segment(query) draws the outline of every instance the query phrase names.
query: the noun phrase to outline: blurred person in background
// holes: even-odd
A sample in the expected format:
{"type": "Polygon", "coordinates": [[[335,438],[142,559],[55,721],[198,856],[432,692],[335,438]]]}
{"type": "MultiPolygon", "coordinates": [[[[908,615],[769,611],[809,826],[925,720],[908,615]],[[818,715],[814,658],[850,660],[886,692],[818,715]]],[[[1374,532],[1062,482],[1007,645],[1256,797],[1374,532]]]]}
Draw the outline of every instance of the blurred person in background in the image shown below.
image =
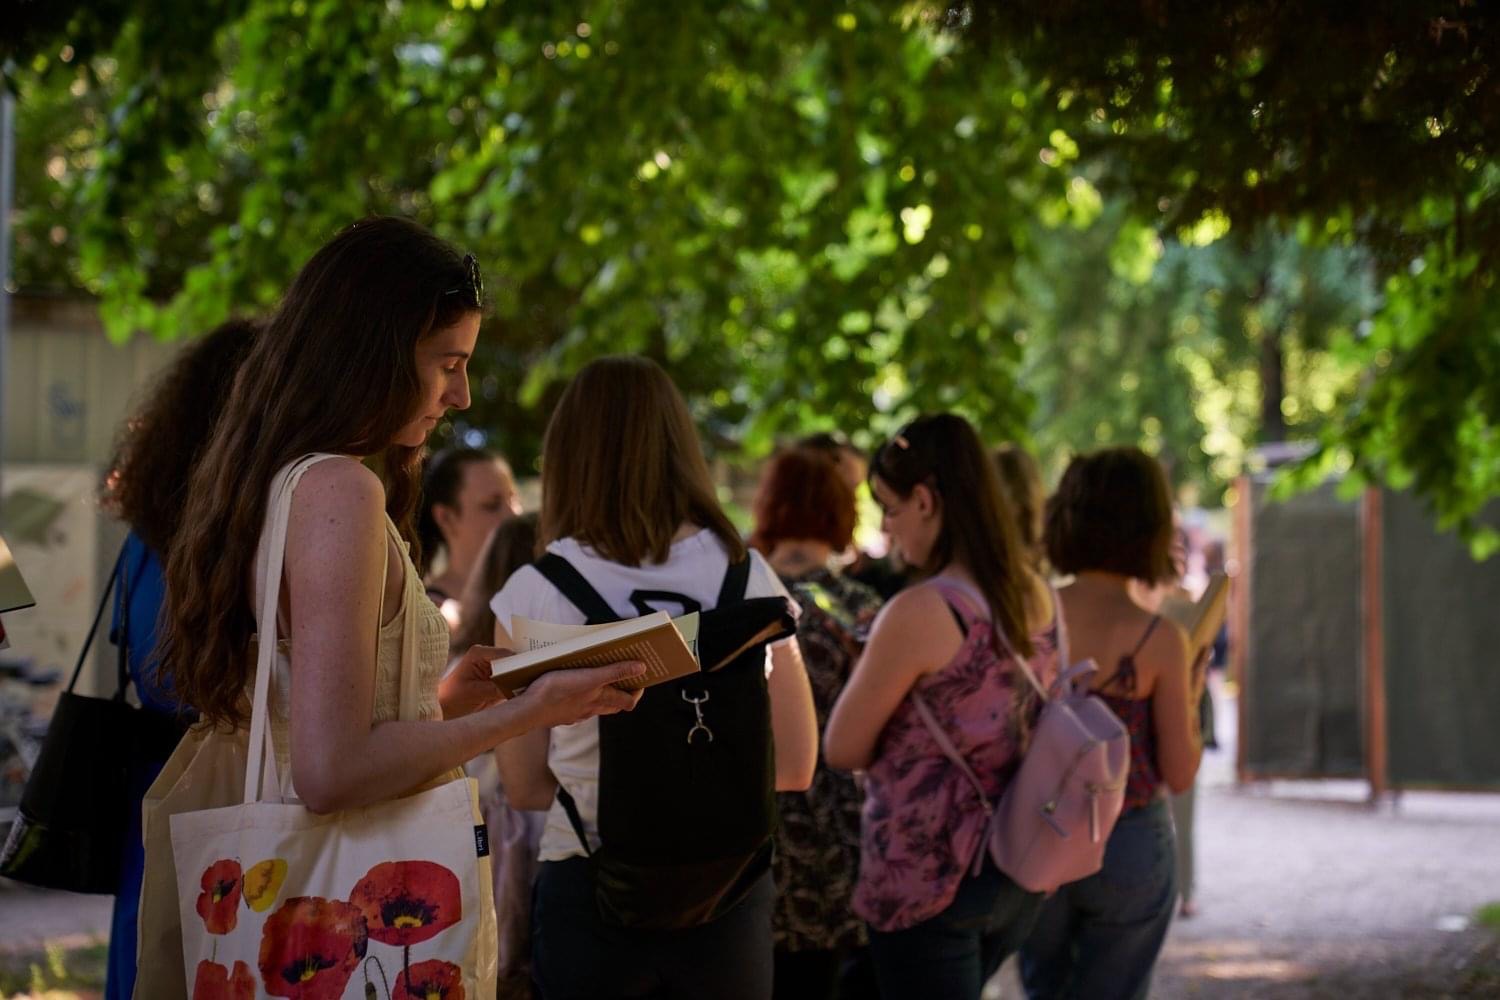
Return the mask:
{"type": "Polygon", "coordinates": [[[1161,465],[1138,448],[1111,448],[1076,457],[1046,507],[1045,538],[1048,560],[1059,573],[1074,575],[1074,581],[1060,591],[1074,662],[1090,658],[1101,667],[1089,684],[1120,719],[1131,736],[1131,761],[1123,811],[1108,840],[1101,872],[1063,887],[1048,899],[1022,953],[1022,980],[1030,1000],[1057,998],[1144,998],[1173,913],[1177,887],[1173,826],[1166,794],[1191,788],[1202,755],[1196,708],[1203,675],[1190,664],[1187,635],[1181,627],[1142,607],[1132,595],[1132,580],[1152,588],[1175,580],[1173,509],[1161,465]]]}
{"type": "MultiPolygon", "coordinates": [[[[755,527],[749,543],[763,554],[803,609],[796,630],[812,691],[818,727],[821,731],[859,656],[881,602],[878,593],[840,573],[838,556],[851,545],[856,516],[855,497],[840,466],[823,451],[798,447],[780,453],[769,462],[753,504],[755,527]]],[[[864,923],[850,908],[859,859],[860,815],[864,797],[852,775],[831,769],[820,761],[806,792],[778,792],[780,819],[773,870],[778,894],[772,916],[775,957],[773,997],[777,1000],[851,998],[856,989],[840,979],[842,971],[865,945],[864,923]]]]}
{"type": "Polygon", "coordinates": [[[460,597],[483,548],[496,528],[507,519],[522,511],[511,468],[504,458],[488,450],[471,448],[449,448],[427,458],[423,473],[422,499],[417,525],[424,565],[423,570],[427,594],[443,612],[451,630],[456,631],[461,616],[460,597]],[[435,572],[440,552],[443,557],[442,572],[435,572]]]}
{"type": "Polygon", "coordinates": [[[830,432],[819,432],[802,437],[795,444],[796,448],[818,452],[833,461],[842,479],[853,495],[857,495],[868,474],[868,457],[841,434],[830,432]]]}
{"type": "MultiPolygon", "coordinates": [[[[481,808],[489,834],[499,946],[499,1000],[528,1000],[533,994],[530,969],[530,912],[531,894],[539,863],[537,855],[546,812],[515,809],[504,790],[493,753],[484,753],[465,766],[478,785],[481,808]]],[[[534,561],[538,532],[538,515],[533,512],[510,517],[494,529],[483,547],[460,597],[460,622],[449,648],[455,658],[473,645],[483,645],[493,639],[495,618],[488,603],[517,569],[534,561]]]]}
{"type": "Polygon", "coordinates": [[[1021,544],[1035,570],[1044,575],[1045,553],[1043,543],[1043,518],[1046,495],[1039,466],[1035,458],[1017,443],[1005,443],[995,449],[993,456],[1002,487],[1016,515],[1021,544]]]}
{"type": "MultiPolygon", "coordinates": [[[[841,554],[845,563],[844,572],[846,576],[874,590],[884,601],[909,584],[911,577],[910,568],[902,563],[898,554],[889,551],[884,555],[875,555],[860,548],[852,542],[841,554]]],[[[869,465],[867,456],[839,433],[820,432],[803,437],[796,442],[796,447],[822,453],[836,464],[841,477],[856,498],[867,477],[869,465]]]]}
{"type": "MultiPolygon", "coordinates": [[[[121,557],[111,641],[127,646],[130,674],[144,710],[169,723],[191,715],[157,671],[157,621],[165,595],[163,568],[180,525],[190,473],[211,433],[258,327],[253,319],[232,319],[186,347],[152,386],[139,409],[122,425],[101,498],[105,509],[130,527],[121,557]],[[121,634],[122,623],[128,616],[128,632],[121,634]]],[[[131,809],[132,823],[125,843],[119,890],[115,898],[109,944],[105,995],[108,1000],[130,1000],[136,980],[137,910],[145,863],[139,807],[131,809]]],[[[131,777],[133,800],[140,801],[168,758],[139,762],[131,777]]]]}
{"type": "MultiPolygon", "coordinates": [[[[1196,583],[1190,586],[1188,568],[1192,561],[1192,534],[1181,526],[1180,518],[1176,518],[1170,557],[1175,574],[1169,579],[1152,585],[1138,579],[1132,582],[1131,597],[1148,612],[1159,613],[1168,602],[1180,607],[1193,605],[1207,584],[1207,572],[1198,572],[1196,583]]],[[[1179,915],[1185,919],[1197,916],[1196,887],[1196,852],[1195,825],[1197,780],[1186,789],[1169,795],[1175,836],[1179,908],[1179,915]]],[[[1204,749],[1215,748],[1213,701],[1206,681],[1198,700],[1199,731],[1204,749]]],[[[1206,653],[1211,667],[1214,645],[1206,653]]]]}

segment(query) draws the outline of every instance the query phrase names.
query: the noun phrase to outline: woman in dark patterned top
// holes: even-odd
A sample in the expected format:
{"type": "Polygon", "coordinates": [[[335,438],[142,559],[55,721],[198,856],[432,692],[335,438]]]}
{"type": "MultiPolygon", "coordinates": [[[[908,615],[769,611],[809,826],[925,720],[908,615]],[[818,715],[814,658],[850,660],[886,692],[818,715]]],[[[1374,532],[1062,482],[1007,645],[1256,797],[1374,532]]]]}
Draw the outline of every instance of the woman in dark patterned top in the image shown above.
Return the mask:
{"type": "MultiPolygon", "coordinates": [[[[756,528],[751,541],[783,579],[802,608],[797,630],[821,731],[858,657],[881,600],[876,591],[841,574],[833,564],[835,556],[849,548],[856,516],[855,497],[836,464],[819,451],[799,447],[779,454],[768,466],[754,505],[756,528]]],[[[774,998],[834,997],[845,958],[865,944],[864,925],[850,906],[857,871],[862,795],[852,775],[831,770],[820,763],[808,791],[778,793],[781,823],[777,838],[774,871],[778,895],[774,912],[775,972],[774,998]]]]}
{"type": "Polygon", "coordinates": [[[1138,606],[1131,593],[1131,580],[1151,586],[1176,578],[1172,557],[1173,519],[1168,484],[1157,461],[1137,448],[1110,448],[1073,458],[1046,510],[1045,537],[1048,558],[1057,571],[1075,576],[1059,593],[1076,661],[1091,659],[1101,667],[1090,685],[1129,730],[1132,752],[1124,808],[1107,841],[1101,872],[1062,887],[1048,899],[1022,952],[1022,980],[1030,1000],[1081,997],[1102,1000],[1143,1000],[1148,995],[1153,968],[1170,924],[1176,895],[1174,836],[1165,791],[1179,793],[1192,786],[1202,751],[1196,707],[1204,685],[1200,661],[1190,667],[1188,637],[1180,626],[1138,606]]]}

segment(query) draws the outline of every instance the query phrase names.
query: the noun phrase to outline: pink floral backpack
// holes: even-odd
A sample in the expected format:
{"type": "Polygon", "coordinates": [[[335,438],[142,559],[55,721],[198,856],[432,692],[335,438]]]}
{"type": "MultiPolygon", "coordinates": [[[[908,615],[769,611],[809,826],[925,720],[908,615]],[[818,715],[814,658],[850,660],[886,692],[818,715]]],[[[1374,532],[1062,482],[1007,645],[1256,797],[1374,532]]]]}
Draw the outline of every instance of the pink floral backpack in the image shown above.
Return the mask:
{"type": "MultiPolygon", "coordinates": [[[[1056,590],[1051,592],[1058,619],[1059,674],[1049,691],[1044,690],[1029,664],[1016,652],[997,621],[991,624],[1002,649],[1041,696],[1044,703],[1019,767],[996,805],[990,802],[977,775],[956,748],[918,692],[911,693],[917,712],[941,750],[972,781],[990,818],[984,843],[997,867],[1025,890],[1046,893],[1100,871],[1107,839],[1122,810],[1130,760],[1130,743],[1127,729],[1102,700],[1077,682],[1098,670],[1092,659],[1069,665],[1067,632],[1056,590]]],[[[977,852],[973,870],[981,869],[984,851],[977,852]]]]}

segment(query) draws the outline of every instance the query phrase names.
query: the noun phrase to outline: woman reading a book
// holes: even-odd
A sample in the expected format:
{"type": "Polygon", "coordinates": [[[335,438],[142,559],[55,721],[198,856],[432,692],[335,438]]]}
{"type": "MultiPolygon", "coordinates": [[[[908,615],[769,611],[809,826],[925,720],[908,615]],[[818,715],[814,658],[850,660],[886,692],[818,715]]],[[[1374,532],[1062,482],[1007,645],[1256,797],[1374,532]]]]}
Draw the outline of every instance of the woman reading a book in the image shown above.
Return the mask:
{"type": "Polygon", "coordinates": [[[289,639],[289,685],[273,684],[270,721],[279,768],[307,809],[326,813],[381,802],[412,792],[493,747],[526,731],[631,708],[635,700],[611,685],[642,671],[633,663],[554,673],[514,700],[502,701],[489,679],[492,648],[474,647],[439,685],[448,657],[448,626],[429,600],[409,554],[422,446],[448,410],[470,405],[466,368],[478,337],[483,295],[476,262],[412,222],[372,217],[341,231],[306,263],[252,345],[194,473],[167,566],[162,668],[179,697],[216,724],[246,723],[246,684],[253,672],[252,638],[257,632],[258,550],[272,482],[281,470],[307,456],[317,456],[291,497],[279,631],[289,639]],[[407,603],[417,602],[418,719],[398,719],[407,603]]]}
{"type": "MultiPolygon", "coordinates": [[[[770,849],[775,789],[806,789],[816,761],[816,726],[808,681],[794,637],[750,650],[719,670],[704,652],[702,671],[648,689],[633,715],[537,730],[498,749],[503,783],[518,808],[548,808],[533,914],[533,971],[547,999],[659,996],[763,1000],[770,995],[772,967],[770,849]]],[[[542,559],[516,573],[494,598],[497,645],[508,646],[521,618],[560,625],[602,624],[664,611],[674,616],[700,614],[699,649],[706,650],[715,613],[729,616],[766,598],[783,610],[788,591],[758,553],[749,553],[719,505],[688,408],[664,370],[645,358],[613,356],[585,365],[565,391],[545,433],[542,464],[542,559]]]]}
{"type": "Polygon", "coordinates": [[[1092,659],[1100,668],[1090,685],[1130,731],[1131,757],[1123,811],[1108,840],[1101,872],[1063,887],[1048,899],[1022,954],[1022,979],[1031,1000],[1057,997],[1144,998],[1172,916],[1176,895],[1173,829],[1166,794],[1191,787],[1202,755],[1196,707],[1202,687],[1202,671],[1189,668],[1189,639],[1181,626],[1141,607],[1131,594],[1133,580],[1150,587],[1176,578],[1172,557],[1173,519],[1167,482],[1157,461],[1137,448],[1111,448],[1074,458],[1047,506],[1045,537],[1048,558],[1057,571],[1075,576],[1060,596],[1069,624],[1073,659],[1092,659]]]}
{"type": "Polygon", "coordinates": [[[824,756],[830,767],[865,771],[866,800],[862,821],[860,869],[852,906],[869,925],[869,949],[882,997],[978,1000],[985,982],[1024,938],[1041,901],[999,871],[982,848],[988,817],[972,785],[924,724],[915,702],[919,695],[996,802],[1014,771],[1040,705],[1014,659],[1023,655],[1044,686],[1056,676],[1058,618],[1049,590],[1030,565],[993,464],[972,426],[955,414],[918,417],[882,447],[872,460],[870,482],[896,553],[926,578],[891,598],[876,618],[863,654],[833,711],[825,733],[824,756]]]}

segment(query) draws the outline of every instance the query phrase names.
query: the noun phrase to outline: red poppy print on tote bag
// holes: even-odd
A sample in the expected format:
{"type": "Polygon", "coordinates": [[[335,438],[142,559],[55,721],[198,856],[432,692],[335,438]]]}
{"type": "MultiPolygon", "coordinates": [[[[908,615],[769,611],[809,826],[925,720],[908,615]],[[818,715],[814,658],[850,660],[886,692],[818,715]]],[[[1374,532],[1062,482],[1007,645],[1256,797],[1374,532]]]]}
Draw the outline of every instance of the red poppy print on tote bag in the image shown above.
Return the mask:
{"type": "Polygon", "coordinates": [[[232,972],[223,965],[206,960],[198,964],[190,1000],[255,1000],[255,979],[244,961],[234,961],[232,972]]]}
{"type": "Polygon", "coordinates": [[[230,859],[216,861],[204,872],[200,881],[201,891],[196,902],[196,910],[210,934],[223,935],[233,931],[237,923],[237,909],[241,896],[242,876],[241,867],[237,861],[230,859]]]}
{"type": "Polygon", "coordinates": [[[410,969],[397,975],[396,984],[390,1000],[466,1000],[463,986],[461,968],[451,963],[439,960],[430,960],[412,965],[410,969]]]}
{"type": "Polygon", "coordinates": [[[367,948],[365,920],[359,909],[345,902],[314,897],[293,897],[268,918],[262,932],[258,964],[267,994],[292,1000],[339,1000],[367,948]]]}
{"type": "Polygon", "coordinates": [[[432,862],[412,860],[378,863],[357,883],[351,895],[351,902],[364,913],[370,937],[384,944],[406,947],[428,940],[443,930],[458,923],[462,915],[461,888],[457,877],[444,866],[432,862]]]}

